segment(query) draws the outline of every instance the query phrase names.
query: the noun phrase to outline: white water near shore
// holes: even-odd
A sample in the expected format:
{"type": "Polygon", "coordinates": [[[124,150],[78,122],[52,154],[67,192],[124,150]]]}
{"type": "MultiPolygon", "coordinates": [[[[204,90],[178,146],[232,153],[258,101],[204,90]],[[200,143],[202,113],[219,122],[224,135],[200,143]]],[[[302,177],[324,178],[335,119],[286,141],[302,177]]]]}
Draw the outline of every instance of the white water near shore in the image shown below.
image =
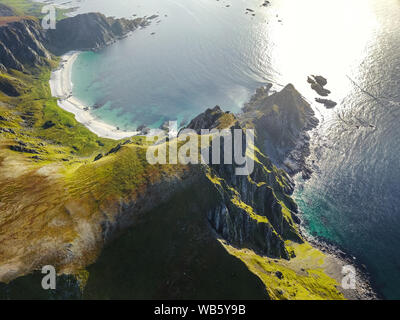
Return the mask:
{"type": "Polygon", "coordinates": [[[101,137],[117,140],[133,136],[139,133],[135,131],[123,131],[96,118],[80,100],[72,96],[72,89],[73,85],[72,80],[72,67],[80,52],[74,51],[62,56],[59,68],[53,71],[49,82],[50,84],[51,92],[54,97],[58,98],[58,105],[63,109],[74,114],[77,121],[83,124],[91,131],[101,137]]]}

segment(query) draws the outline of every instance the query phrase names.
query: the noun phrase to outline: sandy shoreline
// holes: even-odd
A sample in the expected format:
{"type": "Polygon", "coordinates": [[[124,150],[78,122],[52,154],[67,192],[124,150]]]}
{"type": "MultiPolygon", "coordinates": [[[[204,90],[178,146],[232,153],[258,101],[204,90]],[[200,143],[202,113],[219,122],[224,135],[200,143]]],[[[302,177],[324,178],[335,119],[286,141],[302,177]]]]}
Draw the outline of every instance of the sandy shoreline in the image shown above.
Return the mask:
{"type": "Polygon", "coordinates": [[[115,127],[102,121],[92,114],[86,109],[90,106],[85,106],[80,100],[72,96],[72,67],[80,52],[72,51],[62,56],[59,68],[53,71],[49,82],[52,95],[58,99],[58,105],[63,109],[74,114],[77,121],[83,124],[91,131],[101,137],[117,140],[133,136],[139,133],[136,131],[127,131],[119,130],[115,127]]]}

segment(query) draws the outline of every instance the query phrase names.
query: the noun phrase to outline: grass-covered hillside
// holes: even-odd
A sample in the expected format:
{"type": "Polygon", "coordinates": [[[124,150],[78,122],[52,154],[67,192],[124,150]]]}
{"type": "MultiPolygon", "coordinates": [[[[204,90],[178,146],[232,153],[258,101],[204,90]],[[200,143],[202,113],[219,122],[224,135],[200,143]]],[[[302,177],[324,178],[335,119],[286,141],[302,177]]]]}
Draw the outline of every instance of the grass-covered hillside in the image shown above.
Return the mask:
{"type": "MultiPolygon", "coordinates": [[[[42,8],[47,4],[37,2],[30,0],[0,0],[0,4],[5,5],[13,9],[13,10],[17,15],[26,16],[33,16],[39,18],[43,17],[45,14],[42,13],[42,8]]],[[[64,18],[68,10],[62,9],[57,9],[56,14],[58,20],[64,18]]]]}

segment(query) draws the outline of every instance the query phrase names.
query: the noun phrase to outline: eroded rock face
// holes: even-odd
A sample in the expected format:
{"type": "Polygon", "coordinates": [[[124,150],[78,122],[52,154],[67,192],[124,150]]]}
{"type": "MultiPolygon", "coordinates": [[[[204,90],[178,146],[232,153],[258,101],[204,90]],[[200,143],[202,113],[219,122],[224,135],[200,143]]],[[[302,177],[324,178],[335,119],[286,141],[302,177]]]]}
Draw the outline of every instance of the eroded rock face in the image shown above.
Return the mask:
{"type": "Polygon", "coordinates": [[[312,89],[316,92],[321,96],[327,96],[332,92],[324,87],[328,84],[327,79],[322,76],[316,75],[318,76],[313,75],[313,76],[307,78],[307,82],[310,83],[312,89]]]}
{"type": "MultiPolygon", "coordinates": [[[[297,211],[297,206],[274,179],[278,178],[272,173],[268,174],[262,166],[256,166],[255,170],[251,176],[234,176],[226,166],[221,165],[218,169],[213,166],[214,173],[220,182],[215,185],[221,197],[220,203],[208,212],[208,219],[214,230],[230,243],[242,247],[250,248],[264,255],[280,258],[290,258],[284,244],[284,240],[292,240],[301,243],[302,240],[297,231],[295,223],[290,215],[297,211]]],[[[290,190],[291,186],[286,187],[290,190]]]]}
{"type": "Polygon", "coordinates": [[[15,19],[10,19],[9,22],[0,25],[0,50],[1,62],[4,67],[18,70],[23,71],[26,66],[34,66],[43,65],[47,63],[46,59],[50,59],[50,54],[46,49],[43,44],[46,38],[45,32],[42,29],[37,20],[31,18],[15,17],[15,19]]]}
{"type": "MultiPolygon", "coordinates": [[[[206,214],[211,226],[223,239],[236,246],[250,248],[264,255],[272,257],[289,259],[290,257],[285,247],[284,240],[290,240],[298,242],[302,242],[295,222],[297,206],[290,196],[294,186],[290,177],[282,171],[277,169],[267,156],[255,150],[254,169],[249,176],[236,175],[236,164],[212,164],[203,168],[213,187],[217,189],[215,204],[206,214]]],[[[188,126],[199,132],[203,129],[209,129],[221,123],[220,119],[232,114],[223,112],[218,106],[213,109],[209,109],[194,119],[188,126]]],[[[239,125],[238,120],[235,116],[228,128],[232,130],[242,130],[243,134],[242,144],[244,147],[246,130],[239,125]]],[[[220,139],[220,151],[221,159],[224,159],[225,139],[220,139]]],[[[266,94],[269,90],[262,90],[258,93],[266,94]]],[[[256,135],[260,134],[260,128],[256,131],[256,135]]],[[[212,147],[209,152],[212,156],[212,147]]]]}

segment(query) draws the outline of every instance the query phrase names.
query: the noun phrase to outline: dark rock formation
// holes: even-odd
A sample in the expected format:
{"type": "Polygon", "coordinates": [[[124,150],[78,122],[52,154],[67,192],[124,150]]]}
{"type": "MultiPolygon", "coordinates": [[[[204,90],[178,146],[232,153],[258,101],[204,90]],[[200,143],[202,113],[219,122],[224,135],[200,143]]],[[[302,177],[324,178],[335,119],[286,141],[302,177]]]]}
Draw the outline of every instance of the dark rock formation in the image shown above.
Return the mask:
{"type": "Polygon", "coordinates": [[[20,96],[21,93],[20,92],[17,87],[21,87],[21,85],[20,81],[10,77],[6,77],[0,76],[0,91],[4,93],[9,96],[14,97],[20,96]]]}
{"type": "Polygon", "coordinates": [[[327,79],[322,76],[318,75],[317,76],[313,76],[314,80],[321,86],[323,87],[327,85],[328,82],[327,79]]]}
{"type": "Polygon", "coordinates": [[[103,159],[103,154],[99,153],[101,154],[99,154],[94,158],[94,162],[100,160],[102,157],[103,159]]]}
{"type": "Polygon", "coordinates": [[[47,31],[47,45],[55,54],[60,55],[72,50],[93,50],[102,48],[120,38],[124,37],[130,32],[141,26],[145,26],[149,23],[147,19],[143,18],[137,18],[133,20],[123,19],[115,19],[99,13],[90,13],[86,14],[82,14],[69,18],[58,21],[56,29],[47,31]]]}
{"type": "Polygon", "coordinates": [[[305,165],[305,159],[309,154],[309,136],[307,132],[318,125],[318,120],[315,116],[314,112],[310,105],[290,83],[282,91],[269,95],[267,90],[263,89],[258,91],[244,108],[243,113],[240,117],[241,122],[254,127],[257,133],[257,143],[261,151],[270,157],[274,164],[284,169],[290,174],[294,174],[301,171],[308,172],[309,170],[305,165]]]}
{"type": "Polygon", "coordinates": [[[43,124],[42,128],[44,129],[48,129],[56,125],[53,121],[49,120],[50,121],[47,121],[43,124]]]}
{"type": "MultiPolygon", "coordinates": [[[[297,207],[288,194],[293,190],[290,179],[286,178],[287,184],[283,188],[277,181],[286,175],[279,173],[268,173],[262,165],[256,164],[255,171],[249,176],[238,176],[234,174],[233,166],[223,165],[212,166],[213,173],[218,177],[220,183],[215,185],[222,199],[217,206],[208,212],[208,218],[212,227],[225,239],[231,243],[240,247],[246,247],[271,257],[279,257],[289,259],[289,255],[285,248],[284,241],[289,239],[301,243],[302,240],[297,231],[293,218],[284,214],[284,210],[297,211],[297,207]]],[[[272,168],[272,164],[266,159],[262,159],[266,166],[272,168]]]]}
{"type": "Polygon", "coordinates": [[[317,92],[320,96],[327,96],[332,92],[324,87],[327,85],[327,79],[321,76],[312,76],[307,78],[307,82],[310,83],[312,89],[317,92]]]}
{"type": "Polygon", "coordinates": [[[332,100],[319,98],[315,98],[315,101],[322,104],[327,108],[334,108],[337,104],[336,102],[332,100]]]}
{"type": "Polygon", "coordinates": [[[195,130],[196,132],[200,134],[202,129],[208,129],[210,130],[216,128],[220,125],[220,121],[222,117],[222,116],[230,114],[223,112],[219,106],[215,106],[214,108],[210,109],[211,108],[208,109],[204,112],[196,117],[188,124],[187,128],[195,130]]]}
{"type": "Polygon", "coordinates": [[[10,68],[22,71],[24,70],[26,66],[34,66],[48,64],[46,59],[50,58],[50,55],[43,45],[46,41],[46,36],[39,23],[36,19],[32,18],[16,17],[12,19],[8,19],[7,23],[0,24],[0,51],[1,63],[6,69],[10,68]]]}
{"type": "MultiPolygon", "coordinates": [[[[249,176],[235,175],[236,164],[212,164],[205,166],[206,174],[211,182],[218,191],[214,198],[215,205],[208,211],[207,216],[212,227],[219,235],[230,243],[240,247],[246,247],[271,257],[291,258],[286,249],[284,241],[289,239],[298,242],[302,242],[293,217],[296,217],[297,206],[290,196],[294,186],[289,176],[274,166],[267,156],[257,153],[254,170],[249,176]]],[[[220,119],[232,115],[222,111],[218,106],[213,109],[209,109],[194,119],[188,127],[198,131],[202,129],[210,129],[221,123],[220,119]]],[[[242,145],[245,145],[245,131],[235,120],[227,128],[239,130],[243,130],[243,138],[242,145]]],[[[221,139],[220,149],[221,159],[224,159],[225,140],[221,139]]],[[[257,136],[265,129],[260,127],[256,132],[257,136]]],[[[260,93],[268,92],[261,89],[260,93]]],[[[210,147],[210,155],[213,149],[210,147]]],[[[234,143],[234,148],[238,144],[234,143]]]]}
{"type": "Polygon", "coordinates": [[[23,145],[13,145],[9,147],[11,151],[12,150],[18,152],[34,154],[38,154],[40,153],[36,150],[31,148],[29,148],[23,145]]]}

